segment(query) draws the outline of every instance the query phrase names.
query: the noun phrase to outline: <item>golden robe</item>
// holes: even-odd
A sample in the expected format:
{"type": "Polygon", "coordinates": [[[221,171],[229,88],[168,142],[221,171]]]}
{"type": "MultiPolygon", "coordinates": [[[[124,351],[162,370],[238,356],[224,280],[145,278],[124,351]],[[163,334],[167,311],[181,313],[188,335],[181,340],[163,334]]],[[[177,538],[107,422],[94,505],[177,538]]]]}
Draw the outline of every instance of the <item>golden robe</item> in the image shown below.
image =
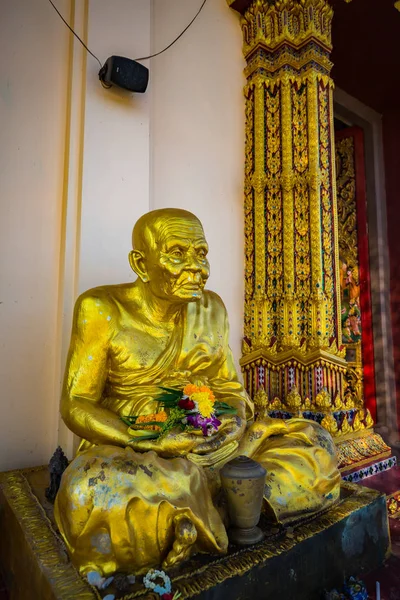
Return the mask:
{"type": "MultiPolygon", "coordinates": [[[[75,564],[83,572],[94,568],[106,575],[118,570],[141,573],[161,564],[168,568],[171,549],[179,554],[181,541],[182,558],[187,558],[191,552],[225,553],[228,541],[222,514],[215,508],[219,487],[218,469],[228,460],[239,454],[245,454],[262,464],[267,471],[265,490],[266,509],[275,520],[283,523],[320,511],[336,501],[339,495],[340,481],[334,444],[328,432],[315,422],[299,419],[288,420],[267,419],[249,425],[240,442],[234,442],[210,455],[189,455],[185,458],[162,458],[154,452],[139,453],[127,448],[82,442],[78,455],[64,473],[55,506],[55,518],[75,564]],[[188,544],[176,537],[177,526],[182,518],[194,523],[195,531],[188,544]]],[[[200,381],[210,386],[216,397],[234,406],[246,404],[251,419],[252,406],[237,376],[228,342],[229,333],[226,311],[221,299],[211,291],[204,292],[202,300],[185,305],[167,347],[151,365],[138,365],[136,341],[126,325],[132,318],[123,301],[122,286],[108,286],[87,292],[77,304],[75,319],[96,330],[98,339],[102,339],[100,351],[94,356],[86,349],[84,335],[72,338],[65,384],[70,395],[87,398],[120,415],[152,413],[158,408],[156,398],[160,385],[183,387],[186,383],[200,381]]]]}

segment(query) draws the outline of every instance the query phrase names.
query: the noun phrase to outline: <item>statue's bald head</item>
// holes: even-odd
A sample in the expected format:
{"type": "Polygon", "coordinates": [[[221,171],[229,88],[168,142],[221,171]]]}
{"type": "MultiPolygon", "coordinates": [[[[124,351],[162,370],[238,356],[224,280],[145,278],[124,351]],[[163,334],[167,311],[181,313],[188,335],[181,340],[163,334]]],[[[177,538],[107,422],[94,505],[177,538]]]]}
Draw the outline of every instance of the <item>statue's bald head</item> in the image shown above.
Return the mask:
{"type": "Polygon", "coordinates": [[[172,303],[190,302],[201,299],[204,287],[209,275],[209,263],[207,257],[208,247],[202,226],[198,218],[191,213],[181,209],[166,208],[150,212],[142,216],[134,226],[132,238],[133,248],[129,255],[130,266],[138,276],[137,286],[146,285],[147,293],[172,303]]]}
{"type": "Polygon", "coordinates": [[[134,226],[132,236],[132,243],[133,249],[143,252],[147,250],[153,250],[169,235],[174,231],[179,232],[183,227],[203,232],[202,224],[196,216],[190,212],[182,209],[172,208],[164,208],[149,212],[140,217],[134,226]]]}

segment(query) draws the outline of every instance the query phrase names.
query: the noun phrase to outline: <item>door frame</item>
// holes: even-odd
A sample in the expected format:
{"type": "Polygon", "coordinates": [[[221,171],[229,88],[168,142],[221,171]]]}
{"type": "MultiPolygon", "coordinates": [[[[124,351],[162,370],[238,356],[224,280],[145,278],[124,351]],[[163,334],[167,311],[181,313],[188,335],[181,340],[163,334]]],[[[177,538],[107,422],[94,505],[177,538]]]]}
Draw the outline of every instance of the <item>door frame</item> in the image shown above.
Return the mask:
{"type": "Polygon", "coordinates": [[[364,130],[367,204],[367,220],[370,260],[372,315],[375,360],[377,419],[375,430],[382,434],[389,444],[397,442],[399,437],[397,426],[396,392],[394,368],[390,297],[390,270],[388,245],[384,161],[382,130],[382,115],[367,106],[341,89],[337,87],[334,92],[334,115],[350,126],[355,124],[364,130]]]}

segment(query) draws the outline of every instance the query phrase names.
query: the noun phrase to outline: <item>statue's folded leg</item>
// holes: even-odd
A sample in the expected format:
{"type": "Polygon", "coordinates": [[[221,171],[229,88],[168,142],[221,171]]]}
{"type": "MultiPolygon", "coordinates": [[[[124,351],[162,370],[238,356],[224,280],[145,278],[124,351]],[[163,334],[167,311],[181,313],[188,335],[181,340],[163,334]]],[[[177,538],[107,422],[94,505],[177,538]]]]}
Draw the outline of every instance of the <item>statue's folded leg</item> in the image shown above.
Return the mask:
{"type": "Polygon", "coordinates": [[[284,523],[316,513],[329,507],[338,499],[340,492],[340,474],[337,468],[337,458],[334,443],[329,433],[319,423],[299,418],[286,421],[269,418],[256,422],[249,427],[240,443],[239,452],[248,456],[263,465],[267,472],[264,499],[265,497],[267,511],[274,520],[284,523]]]}
{"type": "Polygon", "coordinates": [[[145,573],[150,568],[163,565],[166,569],[187,558],[194,552],[221,553],[226,552],[228,542],[225,529],[218,511],[214,508],[204,472],[195,465],[182,458],[163,460],[155,452],[135,453],[129,448],[124,449],[111,446],[97,446],[81,454],[72,462],[64,473],[55,505],[55,516],[60,531],[67,545],[73,562],[82,574],[93,568],[107,575],[118,570],[134,573],[145,573]]]}
{"type": "Polygon", "coordinates": [[[195,525],[188,517],[183,514],[179,514],[174,517],[174,540],[172,548],[162,564],[163,568],[169,569],[178,563],[188,559],[191,555],[193,546],[197,538],[197,531],[195,525]]]}

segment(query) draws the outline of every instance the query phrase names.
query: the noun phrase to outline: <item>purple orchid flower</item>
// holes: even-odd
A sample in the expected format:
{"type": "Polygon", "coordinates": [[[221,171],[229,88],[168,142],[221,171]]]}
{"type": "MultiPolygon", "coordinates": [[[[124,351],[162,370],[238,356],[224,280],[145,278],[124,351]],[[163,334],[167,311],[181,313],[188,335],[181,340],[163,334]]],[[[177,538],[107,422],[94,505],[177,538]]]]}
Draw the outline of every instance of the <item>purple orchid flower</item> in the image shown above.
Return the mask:
{"type": "Polygon", "coordinates": [[[221,425],[221,421],[214,416],[207,418],[202,416],[198,414],[195,414],[186,416],[187,424],[199,429],[201,428],[204,436],[211,436],[214,432],[218,431],[218,427],[221,425]]]}

